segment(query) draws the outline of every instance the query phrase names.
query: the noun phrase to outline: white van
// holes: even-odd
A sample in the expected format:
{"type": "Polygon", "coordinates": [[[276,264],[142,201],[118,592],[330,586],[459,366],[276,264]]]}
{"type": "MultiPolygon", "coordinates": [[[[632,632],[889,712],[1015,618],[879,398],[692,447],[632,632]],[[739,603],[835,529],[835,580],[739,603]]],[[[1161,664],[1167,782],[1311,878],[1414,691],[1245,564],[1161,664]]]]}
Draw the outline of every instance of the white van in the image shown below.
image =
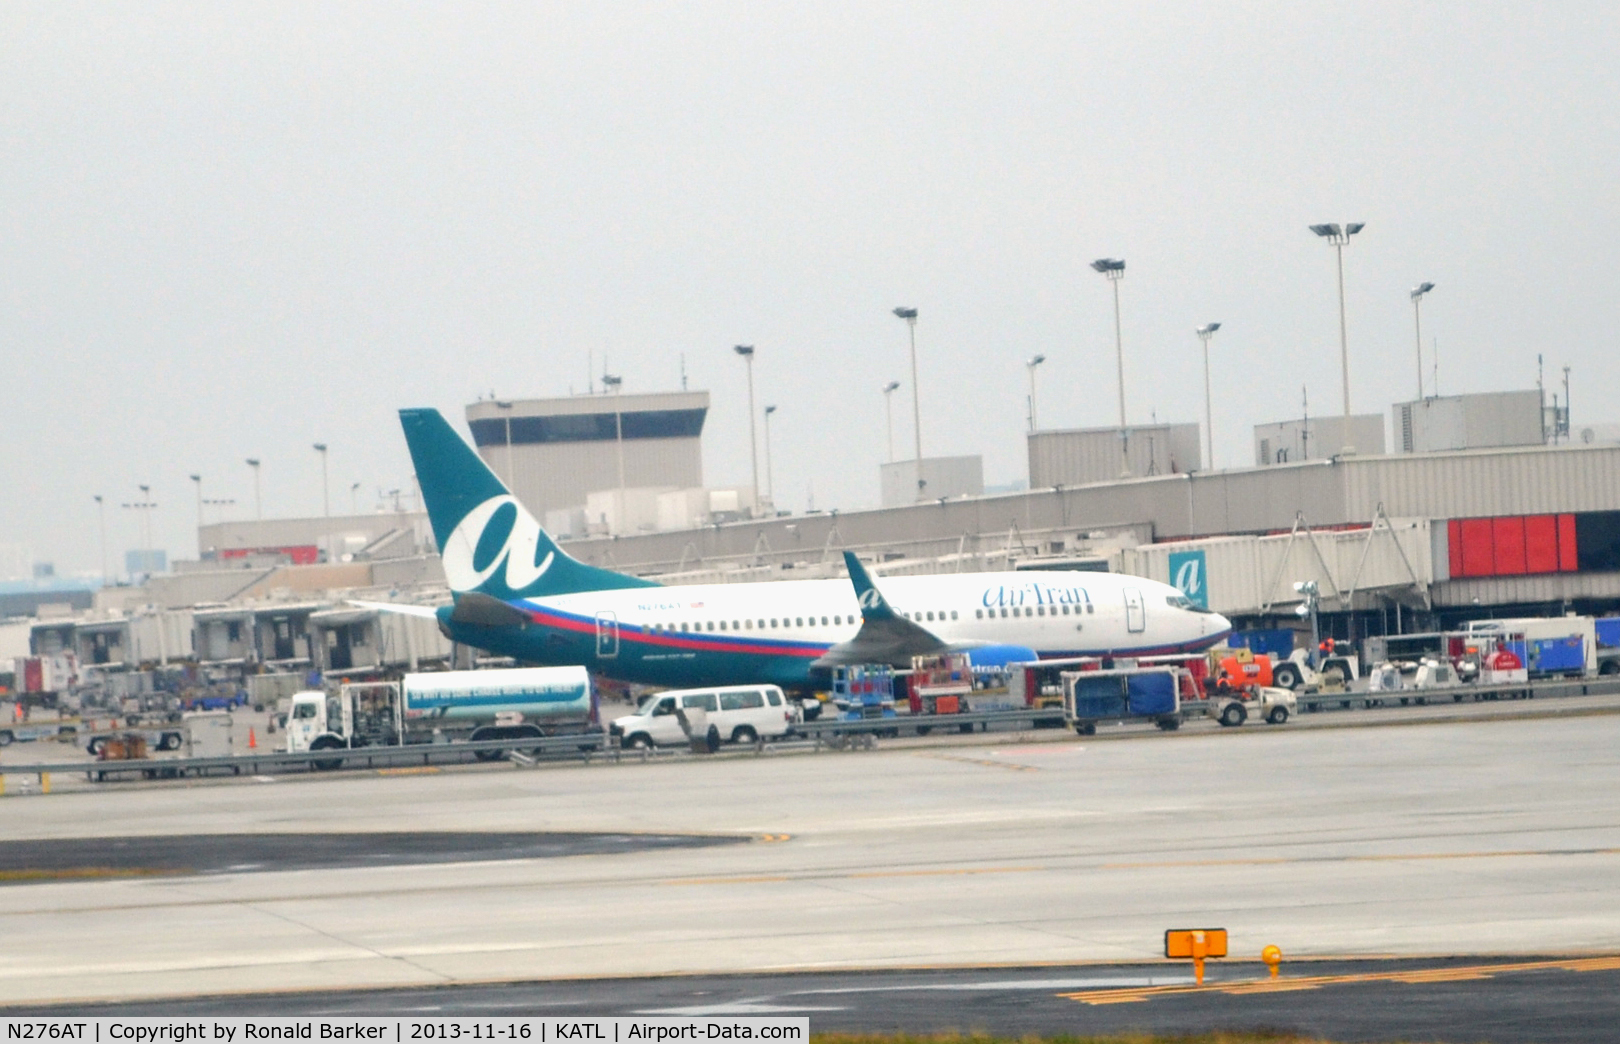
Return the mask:
{"type": "Polygon", "coordinates": [[[736,743],[752,743],[758,739],[775,739],[787,734],[798,719],[797,709],[787,701],[779,686],[740,686],[670,691],[647,697],[634,715],[619,717],[611,723],[610,732],[624,748],[635,749],[661,745],[683,745],[689,742],[676,714],[677,708],[700,709],[706,712],[708,724],[717,727],[722,740],[736,743]]]}

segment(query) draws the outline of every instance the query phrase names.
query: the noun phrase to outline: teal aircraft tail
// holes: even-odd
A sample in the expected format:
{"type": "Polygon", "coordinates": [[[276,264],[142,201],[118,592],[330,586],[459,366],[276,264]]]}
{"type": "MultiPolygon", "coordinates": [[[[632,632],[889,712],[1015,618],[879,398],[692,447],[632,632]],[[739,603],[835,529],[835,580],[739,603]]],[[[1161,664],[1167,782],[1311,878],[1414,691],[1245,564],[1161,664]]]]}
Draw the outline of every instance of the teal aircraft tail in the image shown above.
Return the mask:
{"type": "Polygon", "coordinates": [[[402,425],[451,591],[458,594],[477,592],[505,601],[597,590],[658,586],[653,582],[583,564],[564,553],[435,408],[401,409],[402,425]]]}

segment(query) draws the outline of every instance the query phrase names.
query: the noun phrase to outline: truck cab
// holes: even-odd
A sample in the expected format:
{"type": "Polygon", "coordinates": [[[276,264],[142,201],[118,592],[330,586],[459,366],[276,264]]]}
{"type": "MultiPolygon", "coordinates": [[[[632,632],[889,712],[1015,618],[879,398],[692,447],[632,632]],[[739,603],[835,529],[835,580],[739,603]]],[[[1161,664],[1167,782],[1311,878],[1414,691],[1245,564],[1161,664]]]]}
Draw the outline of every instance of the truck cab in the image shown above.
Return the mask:
{"type": "Polygon", "coordinates": [[[291,698],[291,704],[286,721],[286,748],[289,753],[303,753],[315,748],[315,742],[324,737],[332,737],[337,743],[323,743],[322,748],[334,745],[345,746],[352,731],[352,716],[345,714],[346,702],[337,695],[318,690],[296,692],[291,698]]]}
{"type": "Polygon", "coordinates": [[[298,753],[313,750],[389,745],[403,742],[397,683],[368,682],[343,685],[336,694],[313,690],[293,694],[286,727],[288,753],[298,753]]]}

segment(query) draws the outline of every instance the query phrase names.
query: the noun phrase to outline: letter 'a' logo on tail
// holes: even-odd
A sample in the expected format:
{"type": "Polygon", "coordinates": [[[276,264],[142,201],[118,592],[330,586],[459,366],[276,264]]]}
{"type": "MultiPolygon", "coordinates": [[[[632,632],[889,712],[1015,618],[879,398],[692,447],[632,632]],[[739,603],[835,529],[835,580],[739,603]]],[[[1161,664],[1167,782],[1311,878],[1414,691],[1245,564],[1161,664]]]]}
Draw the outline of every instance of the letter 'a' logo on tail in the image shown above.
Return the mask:
{"type": "Polygon", "coordinates": [[[401,409],[401,421],[449,585],[456,594],[476,591],[504,600],[657,585],[648,581],[584,564],[565,554],[468,445],[434,409],[401,409]]]}

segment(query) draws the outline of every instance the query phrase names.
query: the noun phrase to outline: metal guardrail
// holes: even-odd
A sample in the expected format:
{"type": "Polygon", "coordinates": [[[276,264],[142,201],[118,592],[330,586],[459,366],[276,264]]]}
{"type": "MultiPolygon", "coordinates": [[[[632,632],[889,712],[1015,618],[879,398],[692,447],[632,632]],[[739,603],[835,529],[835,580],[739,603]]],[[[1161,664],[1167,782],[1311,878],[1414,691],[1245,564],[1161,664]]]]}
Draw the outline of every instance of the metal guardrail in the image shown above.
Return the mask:
{"type": "Polygon", "coordinates": [[[158,758],[50,763],[9,764],[0,758],[0,775],[31,775],[43,777],[82,774],[95,781],[132,775],[159,778],[217,774],[250,775],[301,767],[312,771],[330,768],[390,768],[424,766],[439,762],[465,762],[475,760],[497,760],[508,751],[523,751],[530,760],[588,760],[610,753],[607,737],[600,732],[577,735],[479,741],[329,749],[298,753],[280,751],[207,758],[158,758]]]}
{"type": "MultiPolygon", "coordinates": [[[[93,781],[136,775],[152,779],[219,774],[255,774],[301,768],[310,771],[332,768],[398,768],[499,759],[510,752],[521,752],[511,759],[522,765],[546,761],[646,758],[649,752],[620,750],[604,732],[566,736],[331,749],[294,754],[280,751],[210,758],[162,758],[22,764],[10,764],[0,757],[0,775],[38,776],[43,791],[48,793],[50,776],[84,774],[93,781]]],[[[842,720],[830,717],[799,724],[786,740],[801,739],[818,749],[874,746],[877,738],[889,735],[987,731],[991,725],[1033,728],[1039,723],[1061,720],[1061,709],[1041,708],[923,716],[898,713],[895,717],[842,720]]],[[[1417,705],[1419,700],[1436,705],[1455,700],[1542,699],[1620,694],[1620,677],[1605,677],[1487,686],[1297,694],[1300,711],[1417,705]]],[[[1183,704],[1183,717],[1202,717],[1203,702],[1183,704]]],[[[679,753],[684,747],[660,748],[655,753],[679,753]]],[[[755,745],[756,753],[775,745],[755,745]]]]}
{"type": "Polygon", "coordinates": [[[795,725],[795,733],[822,745],[827,739],[909,733],[923,736],[934,731],[986,731],[991,724],[1033,727],[1040,721],[1062,722],[1063,715],[1060,708],[991,711],[936,715],[899,714],[893,717],[846,720],[823,718],[795,725]]]}
{"type": "Polygon", "coordinates": [[[1468,699],[1474,702],[1544,698],[1559,698],[1620,693],[1620,677],[1602,676],[1596,678],[1539,680],[1534,682],[1486,686],[1468,685],[1420,689],[1410,688],[1380,692],[1360,691],[1295,693],[1301,712],[1314,712],[1322,710],[1404,706],[1458,702],[1468,699]]]}

